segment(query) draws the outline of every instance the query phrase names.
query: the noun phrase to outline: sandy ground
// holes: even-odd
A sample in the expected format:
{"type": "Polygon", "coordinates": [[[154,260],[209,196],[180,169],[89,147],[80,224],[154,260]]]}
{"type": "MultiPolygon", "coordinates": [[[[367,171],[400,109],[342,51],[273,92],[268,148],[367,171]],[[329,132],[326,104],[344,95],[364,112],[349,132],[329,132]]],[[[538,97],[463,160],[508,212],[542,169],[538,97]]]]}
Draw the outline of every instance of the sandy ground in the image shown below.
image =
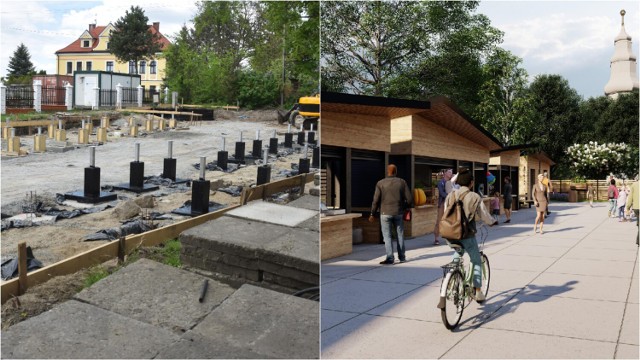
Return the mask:
{"type": "MultiPolygon", "coordinates": [[[[190,125],[185,122],[178,123],[181,130],[157,131],[134,138],[112,136],[117,132],[128,135],[129,129],[124,120],[112,120],[107,144],[96,147],[95,165],[101,168],[101,186],[129,182],[129,163],[134,160],[136,141],[141,143],[140,158],[145,164],[145,176],[160,175],[163,170],[163,158],[167,157],[167,140],[173,140],[173,157],[177,159],[176,177],[186,179],[197,179],[199,172],[194,165],[199,163],[199,156],[207,156],[207,163],[217,159],[217,152],[222,150],[222,136],[226,136],[226,148],[230,156],[235,152],[235,142],[239,140],[241,130],[246,144],[246,154],[250,153],[257,129],[265,147],[276,129],[281,144],[288,126],[278,124],[275,111],[255,112],[216,112],[216,120],[203,122],[197,125],[190,125]]],[[[84,185],[84,168],[89,165],[89,149],[85,144],[73,150],[62,153],[47,152],[43,154],[31,153],[27,156],[13,157],[3,156],[0,167],[1,175],[1,201],[3,214],[15,214],[25,202],[27,194],[33,192],[52,204],[55,194],[81,190],[84,185]]],[[[6,230],[1,233],[1,244],[2,258],[16,254],[18,242],[26,241],[33,250],[35,257],[46,265],[59,261],[104,243],[103,241],[83,242],[83,237],[96,231],[121,225],[111,208],[98,213],[85,215],[73,219],[59,220],[54,224],[27,228],[6,230]]],[[[206,171],[206,179],[211,181],[222,179],[225,183],[247,187],[256,182],[257,170],[254,164],[229,173],[218,171],[206,171]]],[[[154,193],[157,206],[150,211],[168,212],[179,207],[186,201],[191,199],[190,188],[178,192],[162,187],[154,193]]],[[[281,170],[291,170],[292,163],[297,164],[301,155],[299,151],[285,157],[269,158],[272,168],[271,181],[285,177],[278,174],[281,170]]],[[[240,198],[218,191],[211,193],[210,200],[223,204],[238,204],[240,198]]],[[[77,144],[77,129],[67,129],[67,142],[77,144]]],[[[21,147],[31,150],[33,145],[32,137],[21,138],[21,147]]],[[[135,198],[137,194],[118,190],[119,198],[135,198]]],[[[159,221],[160,225],[185,219],[175,214],[173,220],[159,221]]],[[[137,116],[141,125],[144,117],[137,116]]],[[[7,149],[3,139],[2,149],[7,149]]]]}

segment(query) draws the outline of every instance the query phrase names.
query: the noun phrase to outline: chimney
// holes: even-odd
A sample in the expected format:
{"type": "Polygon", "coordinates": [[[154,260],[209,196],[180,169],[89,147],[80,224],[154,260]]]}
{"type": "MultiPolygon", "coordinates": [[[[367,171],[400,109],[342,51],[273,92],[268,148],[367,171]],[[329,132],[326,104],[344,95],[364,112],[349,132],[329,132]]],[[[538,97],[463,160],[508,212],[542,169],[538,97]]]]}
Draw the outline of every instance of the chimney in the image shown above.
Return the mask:
{"type": "Polygon", "coordinates": [[[89,24],[89,31],[93,30],[94,28],[95,30],[96,25],[97,24],[89,24]]]}
{"type": "Polygon", "coordinates": [[[158,33],[159,31],[159,26],[160,22],[155,22],[154,21],[153,26],[156,30],[158,33]]]}

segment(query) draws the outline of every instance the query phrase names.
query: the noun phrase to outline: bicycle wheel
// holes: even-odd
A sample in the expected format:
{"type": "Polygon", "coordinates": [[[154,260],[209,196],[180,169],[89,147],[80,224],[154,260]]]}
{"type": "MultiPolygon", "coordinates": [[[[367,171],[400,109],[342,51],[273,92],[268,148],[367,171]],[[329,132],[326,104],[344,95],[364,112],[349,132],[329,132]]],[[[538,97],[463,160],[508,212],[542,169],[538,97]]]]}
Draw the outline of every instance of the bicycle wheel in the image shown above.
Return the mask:
{"type": "Polygon", "coordinates": [[[465,295],[464,290],[464,280],[460,271],[454,271],[451,275],[446,285],[446,291],[444,308],[441,309],[441,316],[444,324],[447,329],[452,330],[457,326],[461,319],[464,308],[465,295]]]}
{"type": "Polygon", "coordinates": [[[490,266],[488,258],[485,254],[481,254],[482,260],[482,288],[486,299],[488,296],[488,294],[491,276],[490,266]]]}

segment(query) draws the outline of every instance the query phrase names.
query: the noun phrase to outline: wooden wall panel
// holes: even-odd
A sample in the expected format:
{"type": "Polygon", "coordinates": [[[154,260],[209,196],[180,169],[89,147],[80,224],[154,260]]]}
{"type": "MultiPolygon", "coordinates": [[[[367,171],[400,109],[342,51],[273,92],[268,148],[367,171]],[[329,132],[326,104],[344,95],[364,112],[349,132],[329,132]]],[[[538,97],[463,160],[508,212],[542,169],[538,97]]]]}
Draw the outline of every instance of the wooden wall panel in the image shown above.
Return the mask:
{"type": "Polygon", "coordinates": [[[411,148],[410,143],[412,139],[413,116],[405,116],[404,117],[396,118],[391,120],[391,151],[395,154],[411,154],[407,150],[407,148],[410,152],[411,148]],[[402,148],[397,147],[398,144],[403,144],[402,148]]]}
{"type": "Polygon", "coordinates": [[[351,219],[346,219],[341,221],[323,222],[321,224],[321,260],[330,259],[352,253],[352,224],[351,219]]]}
{"type": "Polygon", "coordinates": [[[378,244],[382,241],[380,230],[380,221],[377,216],[372,224],[368,220],[368,215],[362,217],[353,219],[353,228],[361,228],[363,231],[363,243],[367,243],[378,244]]]}
{"type": "Polygon", "coordinates": [[[322,131],[321,144],[359,149],[383,151],[390,152],[390,121],[388,118],[368,115],[364,115],[323,111],[322,114],[322,131]]]}
{"type": "Polygon", "coordinates": [[[501,153],[501,165],[504,165],[516,167],[519,166],[520,152],[520,150],[513,150],[511,151],[506,151],[501,153]]]}
{"type": "Polygon", "coordinates": [[[417,115],[413,115],[413,141],[412,150],[414,155],[479,162],[488,163],[490,158],[489,149],[446,129],[441,127],[430,121],[417,115]]]}
{"type": "Polygon", "coordinates": [[[412,209],[412,222],[405,222],[405,237],[417,237],[434,232],[437,215],[437,207],[433,206],[428,206],[426,207],[421,207],[412,209]]]}

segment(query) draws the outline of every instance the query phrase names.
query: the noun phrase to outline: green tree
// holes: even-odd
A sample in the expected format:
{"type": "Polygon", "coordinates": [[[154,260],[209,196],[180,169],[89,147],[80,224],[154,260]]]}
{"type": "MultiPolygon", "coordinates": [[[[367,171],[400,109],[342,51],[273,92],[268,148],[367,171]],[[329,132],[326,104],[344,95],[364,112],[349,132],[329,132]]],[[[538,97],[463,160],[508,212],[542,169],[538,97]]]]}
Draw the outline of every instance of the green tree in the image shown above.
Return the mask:
{"type": "Polygon", "coordinates": [[[31,61],[31,57],[28,48],[22,43],[21,43],[10,58],[7,70],[7,84],[24,83],[30,83],[31,78],[36,72],[32,62],[31,61]]]}
{"type": "Polygon", "coordinates": [[[557,164],[553,171],[555,178],[569,177],[571,173],[569,167],[569,162],[565,155],[566,144],[573,144],[579,136],[576,127],[579,122],[579,106],[582,100],[576,91],[570,87],[568,81],[559,75],[538,75],[531,84],[529,88],[532,96],[534,112],[534,124],[530,133],[530,139],[538,144],[540,149],[549,155],[557,164]]]}
{"type": "Polygon", "coordinates": [[[476,109],[475,116],[485,128],[506,146],[520,144],[527,142],[529,133],[533,125],[533,109],[531,96],[527,89],[528,76],[526,70],[520,67],[522,60],[508,51],[498,48],[487,61],[483,68],[483,75],[486,80],[480,91],[480,102],[476,109]]]}
{"type": "Polygon", "coordinates": [[[470,114],[479,101],[478,92],[482,83],[482,58],[490,54],[501,39],[502,33],[491,26],[486,16],[473,13],[478,5],[477,1],[454,2],[444,1],[407,2],[402,1],[377,1],[373,2],[322,2],[322,85],[324,90],[418,99],[439,95],[446,95],[470,114]]]}
{"type": "Polygon", "coordinates": [[[131,6],[130,10],[126,11],[124,16],[118,19],[114,25],[115,29],[111,32],[109,42],[109,48],[119,61],[124,62],[133,61],[137,64],[140,60],[151,59],[161,50],[160,37],[157,33],[152,33],[147,24],[148,18],[145,14],[143,9],[137,6],[131,6]]]}
{"type": "Polygon", "coordinates": [[[638,144],[639,124],[639,112],[640,106],[639,99],[640,97],[637,89],[632,92],[627,94],[622,94],[615,100],[609,102],[609,105],[594,124],[594,132],[599,140],[605,142],[624,142],[628,144],[638,144]]]}

